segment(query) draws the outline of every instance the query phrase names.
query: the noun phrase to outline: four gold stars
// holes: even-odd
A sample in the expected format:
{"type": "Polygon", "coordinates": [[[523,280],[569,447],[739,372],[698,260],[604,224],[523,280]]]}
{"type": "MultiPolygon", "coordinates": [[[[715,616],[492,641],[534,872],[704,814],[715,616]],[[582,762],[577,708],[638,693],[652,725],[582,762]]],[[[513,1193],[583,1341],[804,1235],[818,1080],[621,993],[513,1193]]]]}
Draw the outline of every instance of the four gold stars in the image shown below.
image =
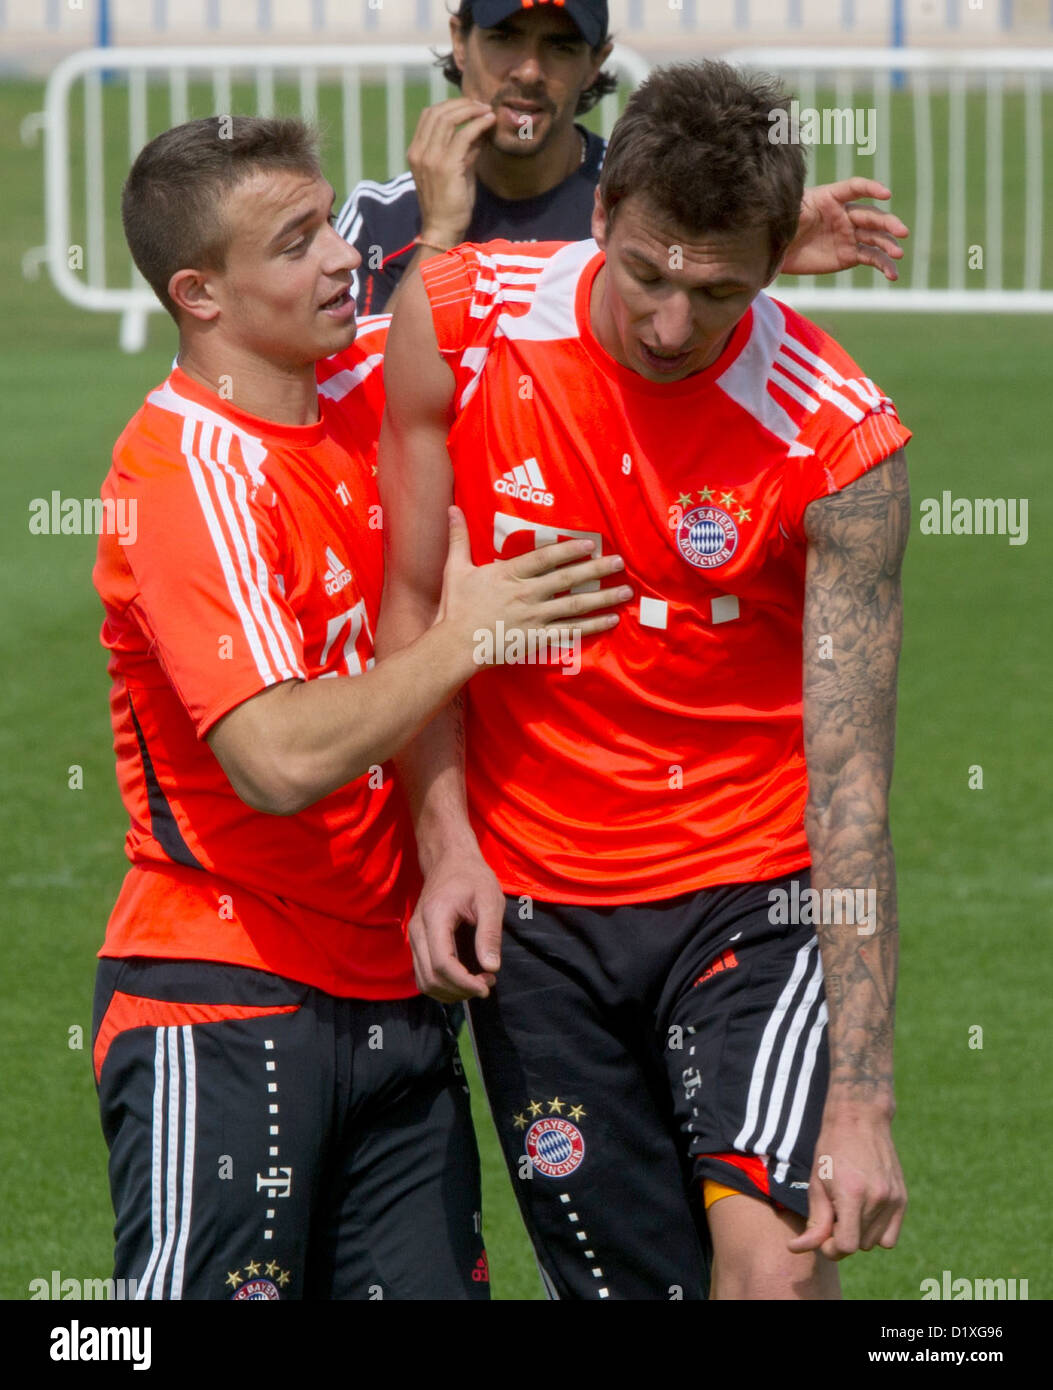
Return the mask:
{"type": "MultiPolygon", "coordinates": [[[[568,1114],[569,1119],[577,1120],[585,1117],[587,1113],[582,1105],[578,1104],[571,1105],[557,1095],[547,1102],[529,1101],[525,1109],[529,1112],[530,1116],[535,1118],[543,1114],[546,1106],[548,1115],[557,1114],[562,1116],[564,1111],[569,1105],[568,1114]]],[[[526,1128],[529,1122],[527,1114],[521,1111],[513,1115],[513,1125],[518,1131],[526,1128]]]]}
{"type": "MultiPolygon", "coordinates": [[[[734,493],[730,491],[723,491],[720,495],[720,505],[726,508],[738,508],[737,519],[740,522],[751,520],[751,511],[736,500],[734,493]]],[[[714,490],[708,486],[703,486],[697,493],[700,505],[710,503],[714,497],[714,490]]],[[[692,505],[692,495],[688,493],[680,493],[677,499],[680,506],[685,509],[692,505]]]]}
{"type": "MultiPolygon", "coordinates": [[[[228,1273],[225,1283],[235,1290],[248,1279],[255,1279],[259,1277],[261,1272],[261,1263],[251,1259],[244,1268],[244,1274],[239,1270],[228,1273]]],[[[291,1271],[283,1270],[277,1261],[272,1260],[262,1267],[267,1276],[276,1282],[279,1287],[284,1288],[291,1282],[291,1271]]]]}

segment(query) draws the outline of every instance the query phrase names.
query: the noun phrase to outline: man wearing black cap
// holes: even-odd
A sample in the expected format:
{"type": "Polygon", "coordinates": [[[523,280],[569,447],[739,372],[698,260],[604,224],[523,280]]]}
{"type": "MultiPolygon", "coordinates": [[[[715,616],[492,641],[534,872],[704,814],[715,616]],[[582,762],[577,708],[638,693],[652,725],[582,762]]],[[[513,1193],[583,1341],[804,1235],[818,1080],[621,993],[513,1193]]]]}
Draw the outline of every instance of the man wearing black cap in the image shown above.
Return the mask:
{"type": "Polygon", "coordinates": [[[410,171],[383,185],[365,181],[354,189],[338,220],[338,230],[362,252],[363,264],[356,278],[359,313],[383,312],[405,271],[420,261],[463,241],[577,239],[586,235],[606,142],[575,123],[575,116],[589,110],[617,85],[613,76],[600,70],[611,51],[606,0],[570,0],[565,4],[524,5],[520,0],[461,0],[459,12],[449,20],[453,50],[445,62],[445,74],[464,94],[423,112],[408,153],[410,171]]]}
{"type": "MultiPolygon", "coordinates": [[[[574,121],[617,87],[615,77],[602,69],[611,52],[607,0],[463,0],[450,21],[452,51],[443,64],[445,75],[463,94],[424,110],[408,151],[409,171],[384,184],[366,180],[355,187],[339,216],[336,227],[363,257],[353,283],[359,314],[387,312],[402,277],[421,262],[464,242],[585,240],[607,142],[574,121]]],[[[895,280],[891,258],[901,254],[893,239],[908,230],[890,214],[849,203],[849,198],[886,198],[890,192],[872,180],[855,178],[805,192],[800,232],[783,265],[786,273],[814,275],[868,263],[895,280]]]]}

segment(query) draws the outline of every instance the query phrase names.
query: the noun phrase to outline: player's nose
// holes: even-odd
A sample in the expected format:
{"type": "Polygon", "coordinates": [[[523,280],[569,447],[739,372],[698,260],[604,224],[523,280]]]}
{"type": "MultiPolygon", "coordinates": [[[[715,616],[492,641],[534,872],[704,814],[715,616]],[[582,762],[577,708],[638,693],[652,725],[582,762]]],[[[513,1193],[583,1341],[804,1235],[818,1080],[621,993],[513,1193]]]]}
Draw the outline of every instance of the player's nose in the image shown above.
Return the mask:
{"type": "Polygon", "coordinates": [[[672,354],[685,349],[695,330],[690,302],[686,295],[673,294],[661,304],[653,316],[652,325],[658,344],[662,351],[672,354]]]}
{"type": "Polygon", "coordinates": [[[335,227],[330,225],[331,242],[332,244],[330,269],[334,273],[341,271],[353,272],[359,268],[363,261],[363,257],[356,247],[347,242],[335,227]]]}

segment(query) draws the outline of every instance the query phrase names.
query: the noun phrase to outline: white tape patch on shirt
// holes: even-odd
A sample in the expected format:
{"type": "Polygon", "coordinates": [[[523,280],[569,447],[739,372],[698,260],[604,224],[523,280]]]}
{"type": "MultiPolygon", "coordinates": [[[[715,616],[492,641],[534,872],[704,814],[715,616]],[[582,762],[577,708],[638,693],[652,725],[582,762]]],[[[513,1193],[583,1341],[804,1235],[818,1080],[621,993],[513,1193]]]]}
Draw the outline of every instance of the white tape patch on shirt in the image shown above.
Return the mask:
{"type": "Polygon", "coordinates": [[[738,619],[740,614],[738,597],[732,595],[722,595],[711,599],[711,620],[713,625],[738,619]]]}

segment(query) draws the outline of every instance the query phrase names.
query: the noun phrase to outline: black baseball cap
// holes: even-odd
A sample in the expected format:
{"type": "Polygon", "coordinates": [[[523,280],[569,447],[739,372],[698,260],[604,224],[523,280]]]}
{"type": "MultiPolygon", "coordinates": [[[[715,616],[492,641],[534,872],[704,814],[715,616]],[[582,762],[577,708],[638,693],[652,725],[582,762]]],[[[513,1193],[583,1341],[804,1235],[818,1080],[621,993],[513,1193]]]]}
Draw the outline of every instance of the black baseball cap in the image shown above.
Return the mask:
{"type": "Polygon", "coordinates": [[[469,11],[475,23],[483,28],[495,27],[519,11],[533,9],[546,5],[562,11],[572,20],[590,47],[594,49],[599,47],[607,35],[609,20],[607,0],[463,0],[461,8],[469,11]]]}

